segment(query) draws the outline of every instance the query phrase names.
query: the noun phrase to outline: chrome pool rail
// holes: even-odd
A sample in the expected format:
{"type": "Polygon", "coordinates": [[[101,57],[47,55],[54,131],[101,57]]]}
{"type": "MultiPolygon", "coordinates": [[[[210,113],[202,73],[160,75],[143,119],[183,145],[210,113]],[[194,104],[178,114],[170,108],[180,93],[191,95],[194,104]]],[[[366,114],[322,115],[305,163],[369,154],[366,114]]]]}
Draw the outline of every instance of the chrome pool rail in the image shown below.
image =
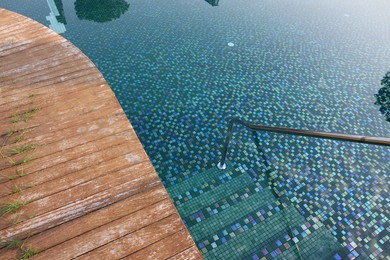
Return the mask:
{"type": "Polygon", "coordinates": [[[229,144],[232,137],[233,129],[235,123],[240,124],[252,130],[261,131],[273,132],[292,135],[313,137],[317,138],[337,140],[353,142],[369,144],[385,146],[390,146],[390,138],[384,137],[365,136],[336,133],[315,131],[307,130],[303,130],[291,128],[275,127],[260,125],[252,124],[244,120],[237,118],[232,118],[229,123],[228,130],[225,141],[222,153],[221,161],[216,165],[220,169],[226,169],[226,162],[225,164],[229,144]]]}

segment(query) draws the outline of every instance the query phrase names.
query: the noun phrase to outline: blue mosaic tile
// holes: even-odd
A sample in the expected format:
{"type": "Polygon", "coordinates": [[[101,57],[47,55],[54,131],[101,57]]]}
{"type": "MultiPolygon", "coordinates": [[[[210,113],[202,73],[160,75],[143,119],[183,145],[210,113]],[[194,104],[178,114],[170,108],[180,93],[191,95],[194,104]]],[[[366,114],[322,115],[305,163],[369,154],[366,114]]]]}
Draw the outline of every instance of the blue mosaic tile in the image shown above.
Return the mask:
{"type": "MultiPolygon", "coordinates": [[[[381,83],[390,69],[390,34],[388,30],[389,1],[382,0],[372,2],[360,0],[334,1],[315,1],[303,0],[287,2],[246,0],[194,1],[167,0],[163,1],[120,0],[111,2],[118,4],[104,10],[97,5],[91,16],[79,0],[53,0],[59,15],[54,14],[45,0],[38,0],[33,2],[2,0],[0,6],[26,15],[48,26],[55,27],[45,17],[55,18],[63,35],[78,47],[95,63],[110,85],[134,128],[163,183],[168,189],[198,176],[215,166],[219,160],[229,118],[238,116],[252,122],[266,125],[377,136],[390,136],[390,125],[386,120],[385,104],[382,94],[387,91],[381,83]]],[[[264,188],[270,185],[276,197],[285,198],[303,217],[305,227],[294,228],[293,236],[280,233],[280,237],[271,237],[272,248],[261,248],[248,258],[252,259],[293,257],[292,241],[303,243],[309,252],[313,226],[308,220],[314,217],[336,238],[342,249],[333,255],[333,259],[352,259],[357,258],[384,259],[390,256],[389,218],[390,214],[389,182],[390,178],[390,148],[259,132],[259,143],[263,151],[254,143],[252,132],[236,127],[228,156],[229,162],[264,188]]],[[[252,248],[258,246],[253,221],[261,221],[258,216],[237,217],[239,225],[228,226],[233,231],[227,234],[217,232],[218,240],[198,245],[201,251],[207,247],[207,255],[216,259],[223,255],[231,259],[241,259],[245,253],[234,249],[231,244],[239,248],[245,244],[239,237],[245,236],[252,248]],[[229,245],[231,251],[222,252],[229,245]]],[[[218,204],[208,209],[201,207],[182,216],[189,226],[216,217],[233,205],[244,203],[253,193],[245,191],[236,198],[218,198],[218,204]]],[[[210,180],[179,193],[172,199],[180,206],[222,187],[224,179],[210,180]]],[[[281,207],[273,207],[260,210],[261,218],[269,219],[268,212],[279,215],[281,207]]]]}

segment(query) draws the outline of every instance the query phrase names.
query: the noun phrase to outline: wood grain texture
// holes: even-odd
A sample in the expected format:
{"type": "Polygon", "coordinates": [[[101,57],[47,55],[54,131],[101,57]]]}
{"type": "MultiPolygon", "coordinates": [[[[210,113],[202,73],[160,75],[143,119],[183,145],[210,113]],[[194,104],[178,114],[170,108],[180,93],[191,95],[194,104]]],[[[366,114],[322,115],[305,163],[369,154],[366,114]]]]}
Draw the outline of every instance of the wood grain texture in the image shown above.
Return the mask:
{"type": "Polygon", "coordinates": [[[8,249],[1,243],[0,250],[1,259],[14,259],[20,257],[21,251],[30,248],[36,251],[35,259],[70,259],[74,258],[95,259],[164,259],[168,258],[183,259],[198,259],[202,258],[178,214],[127,118],[103,77],[91,61],[79,50],[65,39],[44,26],[28,18],[0,8],[0,197],[1,211],[10,205],[23,204],[8,212],[2,212],[0,219],[0,243],[20,238],[23,242],[18,248],[8,249]]]}

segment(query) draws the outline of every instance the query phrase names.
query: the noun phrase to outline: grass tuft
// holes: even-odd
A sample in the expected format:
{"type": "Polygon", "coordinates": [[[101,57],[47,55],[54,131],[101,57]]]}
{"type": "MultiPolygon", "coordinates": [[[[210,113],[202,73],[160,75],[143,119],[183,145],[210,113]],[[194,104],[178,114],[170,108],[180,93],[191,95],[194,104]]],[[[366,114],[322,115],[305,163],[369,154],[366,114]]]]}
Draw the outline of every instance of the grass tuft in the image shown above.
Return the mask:
{"type": "Polygon", "coordinates": [[[13,161],[12,165],[14,166],[18,166],[23,165],[27,163],[32,160],[31,156],[26,156],[20,160],[16,161],[13,161]]]}
{"type": "Polygon", "coordinates": [[[28,155],[21,159],[16,161],[9,157],[2,154],[0,150],[0,154],[4,160],[12,166],[20,166],[25,164],[32,160],[31,155],[28,155]]]}
{"type": "Polygon", "coordinates": [[[15,129],[6,130],[3,134],[4,136],[9,137],[10,137],[15,134],[18,133],[25,131],[25,128],[13,128],[15,129]]]}
{"type": "Polygon", "coordinates": [[[21,250],[21,254],[19,258],[19,259],[24,260],[29,258],[35,255],[39,252],[38,249],[32,248],[33,247],[28,247],[26,248],[22,248],[21,250]]]}
{"type": "Polygon", "coordinates": [[[20,169],[16,169],[16,173],[17,174],[6,177],[10,180],[13,180],[24,176],[25,175],[23,166],[21,166],[20,169]]]}
{"type": "Polygon", "coordinates": [[[31,119],[32,119],[34,113],[38,111],[40,109],[36,108],[33,108],[16,114],[13,114],[9,117],[11,117],[11,123],[26,122],[31,119]]]}
{"type": "Polygon", "coordinates": [[[14,185],[11,189],[8,194],[10,194],[8,195],[18,193],[26,189],[32,187],[28,185],[23,185],[17,186],[19,185],[14,185]]]}
{"type": "Polygon", "coordinates": [[[1,246],[6,248],[9,249],[15,249],[20,247],[23,241],[19,239],[14,239],[4,242],[1,243],[1,246]]]}
{"type": "Polygon", "coordinates": [[[12,165],[16,164],[15,163],[15,161],[11,158],[3,154],[1,150],[0,151],[0,156],[8,163],[12,165]]]}
{"type": "Polygon", "coordinates": [[[10,144],[18,143],[24,140],[24,132],[21,134],[16,136],[14,140],[10,144]]]}
{"type": "Polygon", "coordinates": [[[14,201],[14,202],[3,205],[0,210],[0,216],[3,216],[14,211],[27,204],[27,202],[18,201],[14,201]]]}
{"type": "Polygon", "coordinates": [[[12,149],[10,153],[12,154],[10,155],[16,155],[21,154],[32,150],[36,147],[32,144],[28,144],[18,148],[12,149]]]}
{"type": "Polygon", "coordinates": [[[29,93],[28,98],[32,98],[38,96],[39,96],[39,94],[33,93],[31,94],[30,95],[29,93]]]}
{"type": "Polygon", "coordinates": [[[15,226],[23,221],[21,220],[20,216],[21,215],[16,215],[12,217],[10,221],[11,226],[15,226]]]}

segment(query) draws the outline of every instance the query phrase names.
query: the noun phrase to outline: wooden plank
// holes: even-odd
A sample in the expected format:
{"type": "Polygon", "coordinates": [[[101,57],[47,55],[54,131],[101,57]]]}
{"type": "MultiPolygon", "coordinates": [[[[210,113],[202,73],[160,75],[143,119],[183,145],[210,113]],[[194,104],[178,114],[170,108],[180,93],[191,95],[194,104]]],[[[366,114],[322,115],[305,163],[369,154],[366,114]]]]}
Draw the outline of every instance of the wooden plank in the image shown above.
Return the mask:
{"type": "MultiPolygon", "coordinates": [[[[2,84],[1,89],[5,88],[6,89],[10,89],[13,91],[15,96],[18,92],[20,96],[20,88],[28,88],[24,91],[33,91],[36,89],[45,87],[47,89],[48,86],[52,87],[60,91],[62,87],[70,85],[76,85],[84,83],[93,82],[97,79],[104,79],[98,75],[94,75],[94,70],[93,72],[91,68],[90,73],[80,73],[82,72],[72,74],[62,75],[61,77],[49,78],[44,81],[19,83],[17,86],[16,84],[8,85],[2,84]]],[[[8,94],[11,95],[13,94],[8,94]]]]}
{"type": "Polygon", "coordinates": [[[57,39],[61,42],[65,42],[65,40],[59,39],[57,35],[50,35],[50,38],[46,35],[39,35],[29,40],[31,41],[21,41],[11,47],[7,47],[2,50],[1,49],[1,54],[3,57],[7,57],[32,47],[31,43],[32,41],[36,48],[40,46],[43,47],[47,44],[57,39]]]}
{"type": "MultiPolygon", "coordinates": [[[[3,146],[2,154],[8,154],[10,149],[15,148],[20,145],[24,145],[28,143],[33,143],[47,146],[53,143],[61,141],[64,142],[60,145],[61,150],[63,151],[72,147],[65,137],[73,137],[79,135],[89,135],[89,133],[97,132],[96,134],[100,135],[100,139],[106,136],[103,133],[108,132],[113,134],[117,133],[119,138],[122,135],[124,139],[137,139],[135,135],[131,136],[130,134],[120,134],[121,130],[110,129],[110,126],[116,122],[117,114],[117,110],[109,109],[104,109],[91,113],[85,116],[81,115],[77,121],[65,120],[64,123],[57,127],[51,124],[43,124],[26,126],[26,127],[23,133],[23,140],[17,143],[13,143],[15,138],[12,136],[10,137],[4,136],[2,144],[3,146]],[[85,124],[76,124],[71,126],[72,123],[77,122],[89,116],[96,116],[99,120],[99,111],[115,112],[108,117],[102,119],[108,122],[109,126],[104,128],[96,129],[97,125],[93,123],[97,121],[88,122],[85,124]],[[47,137],[49,142],[47,142],[43,139],[47,137]],[[60,134],[69,134],[64,136],[60,134]],[[47,133],[43,133],[45,129],[47,133]]],[[[48,155],[55,153],[55,151],[47,154],[48,155]]],[[[17,127],[8,129],[15,129],[17,127]]],[[[129,123],[125,121],[124,123],[129,123]]]]}
{"type": "MultiPolygon", "coordinates": [[[[124,132],[114,133],[108,136],[104,136],[100,139],[95,139],[89,142],[86,142],[81,145],[72,146],[72,143],[67,143],[67,139],[62,146],[70,148],[44,156],[38,153],[39,149],[35,152],[31,154],[31,159],[28,164],[30,171],[34,172],[47,169],[57,165],[66,163],[71,160],[74,165],[78,160],[80,165],[85,164],[89,164],[89,161],[80,161],[80,158],[87,157],[92,154],[100,151],[120,144],[126,141],[131,145],[137,147],[139,140],[127,135],[130,133],[124,132]],[[37,160],[33,158],[41,159],[37,160]]],[[[14,173],[14,169],[15,167],[11,164],[5,161],[4,165],[0,165],[1,172],[7,176],[14,173]]],[[[0,189],[2,189],[3,184],[0,184],[0,189]]],[[[18,156],[20,157],[26,156],[22,154],[18,156]]],[[[15,158],[15,160],[20,160],[20,158],[15,158]]],[[[79,140],[80,143],[84,140],[79,140]]]]}
{"type": "MultiPolygon", "coordinates": [[[[99,193],[108,190],[112,187],[116,187],[125,182],[130,178],[135,181],[142,182],[142,179],[148,180],[153,177],[152,167],[147,165],[147,161],[142,162],[138,162],[131,166],[115,172],[95,178],[94,179],[64,190],[60,192],[32,202],[27,201],[28,204],[13,214],[8,214],[3,217],[0,223],[0,230],[9,226],[16,217],[21,221],[28,219],[32,216],[36,218],[43,214],[54,210],[78,200],[82,200],[99,193]]],[[[4,200],[5,203],[12,202],[12,200],[8,201],[4,200]]]]}
{"type": "Polygon", "coordinates": [[[138,193],[158,185],[160,181],[156,175],[151,174],[140,179],[132,180],[81,200],[77,200],[60,208],[51,211],[40,216],[27,219],[16,225],[9,226],[9,227],[0,231],[0,241],[6,241],[17,237],[18,238],[22,239],[59,225],[87,214],[91,212],[107,206],[138,193]]]}
{"type": "Polygon", "coordinates": [[[193,260],[202,259],[202,257],[199,251],[196,246],[193,246],[186,250],[185,250],[170,258],[168,259],[173,260],[193,260]]]}
{"type": "Polygon", "coordinates": [[[119,259],[127,256],[169,236],[172,235],[183,228],[180,220],[178,216],[175,214],[152,224],[127,235],[110,243],[100,247],[95,250],[89,252],[79,257],[81,259],[90,259],[92,260],[100,258],[101,259],[119,259]]]}
{"type": "Polygon", "coordinates": [[[9,125],[13,115],[21,114],[25,111],[28,111],[32,109],[38,109],[34,114],[34,118],[39,110],[56,111],[62,111],[57,107],[64,106],[68,103],[76,104],[80,102],[80,96],[89,96],[92,98],[89,100],[93,100],[100,96],[108,96],[108,98],[111,98],[111,93],[109,89],[99,88],[100,87],[92,88],[94,87],[84,88],[83,90],[82,86],[78,92],[69,93],[61,95],[56,95],[51,98],[47,96],[44,98],[25,98],[29,102],[25,105],[23,105],[19,102],[13,102],[14,104],[8,107],[4,106],[5,109],[0,117],[0,122],[9,125]]]}
{"type": "Polygon", "coordinates": [[[164,200],[167,194],[163,186],[160,184],[145,191],[118,202],[74,220],[63,224],[52,229],[40,233],[25,240],[26,245],[30,245],[34,248],[40,247],[42,251],[88,232],[109,223],[135,212],[164,200]]]}
{"type": "Polygon", "coordinates": [[[39,106],[31,107],[31,109],[38,109],[34,113],[32,118],[26,121],[22,121],[17,123],[12,122],[12,115],[10,115],[9,120],[4,120],[2,125],[0,127],[2,133],[6,130],[21,127],[25,127],[32,124],[36,125],[43,124],[47,123],[47,118],[57,119],[52,121],[59,122],[56,120],[60,119],[63,123],[63,121],[73,121],[77,117],[81,115],[90,113],[94,111],[99,111],[104,108],[112,106],[113,105],[109,102],[113,102],[112,98],[113,98],[112,94],[106,94],[98,99],[93,97],[85,97],[85,103],[80,101],[75,104],[67,103],[64,99],[61,103],[63,110],[59,107],[55,107],[49,110],[47,110],[43,113],[39,106]]]}
{"type": "MultiPolygon", "coordinates": [[[[107,156],[107,160],[104,159],[95,165],[86,168],[79,171],[73,171],[66,175],[62,175],[58,178],[44,182],[32,187],[27,188],[21,192],[12,194],[2,199],[4,201],[14,201],[18,200],[32,202],[73,187],[107,174],[111,174],[124,168],[128,163],[129,154],[126,146],[122,145],[115,148],[125,148],[122,150],[118,149],[112,150],[106,155],[110,155],[110,157],[107,156]]],[[[148,158],[136,156],[137,160],[141,163],[148,158]]],[[[25,182],[23,179],[18,186],[22,187],[25,182]]],[[[12,183],[8,183],[10,188],[18,184],[12,183]]]]}
{"type": "MultiPolygon", "coordinates": [[[[64,91],[62,87],[67,86],[70,88],[75,88],[79,87],[95,85],[98,86],[105,85],[103,78],[98,76],[92,77],[92,75],[86,75],[88,76],[77,77],[69,79],[71,82],[69,85],[69,81],[64,81],[63,79],[47,82],[41,82],[34,84],[26,84],[24,87],[28,88],[24,90],[29,92],[28,95],[33,94],[38,94],[44,91],[52,92],[55,91],[60,94],[64,91]],[[50,88],[47,87],[50,86],[50,88]]],[[[15,85],[6,86],[2,84],[2,86],[0,89],[0,93],[4,93],[4,100],[0,100],[0,104],[6,104],[21,98],[25,98],[27,93],[21,92],[20,89],[24,86],[15,87],[15,85]]],[[[0,80],[1,83],[1,77],[0,80]]]]}
{"type": "Polygon", "coordinates": [[[190,248],[193,244],[192,238],[191,238],[186,230],[181,230],[176,233],[157,242],[122,259],[130,259],[134,260],[141,259],[139,260],[152,259],[166,259],[176,255],[186,249],[190,248]]]}
{"type": "MultiPolygon", "coordinates": [[[[114,124],[118,116],[124,116],[118,108],[114,108],[111,106],[103,107],[102,109],[78,116],[76,120],[66,120],[59,124],[53,124],[53,122],[47,122],[40,124],[35,124],[27,125],[23,132],[23,140],[16,143],[14,143],[16,134],[9,136],[2,135],[0,138],[0,142],[4,149],[13,149],[20,145],[25,145],[29,143],[43,143],[47,145],[55,141],[59,141],[78,134],[82,134],[83,132],[95,130],[95,126],[99,120],[106,120],[110,124],[114,124]],[[101,112],[107,113],[106,116],[101,112]],[[89,118],[91,120],[86,122],[89,118]]],[[[113,131],[103,127],[100,131],[113,131]]],[[[16,128],[10,127],[11,130],[16,128]]],[[[5,131],[4,127],[1,132],[5,131]]]]}
{"type": "MultiPolygon", "coordinates": [[[[91,213],[48,230],[28,238],[24,241],[25,247],[35,248],[39,248],[41,252],[60,244],[73,238],[81,235],[135,212],[164,200],[166,197],[166,190],[162,185],[158,185],[148,190],[135,195],[127,199],[123,200],[91,213]]],[[[12,250],[0,249],[0,255],[6,259],[13,259],[17,258],[17,250],[12,250]]]]}
{"type": "Polygon", "coordinates": [[[169,198],[129,215],[107,224],[82,235],[74,238],[59,245],[42,252],[36,256],[36,259],[54,259],[58,256],[58,252],[61,252],[61,257],[67,259],[74,258],[110,242],[115,240],[139,229],[148,226],[157,221],[165,218],[175,213],[171,206],[169,198]],[[83,242],[88,240],[88,243],[83,242]]]}

